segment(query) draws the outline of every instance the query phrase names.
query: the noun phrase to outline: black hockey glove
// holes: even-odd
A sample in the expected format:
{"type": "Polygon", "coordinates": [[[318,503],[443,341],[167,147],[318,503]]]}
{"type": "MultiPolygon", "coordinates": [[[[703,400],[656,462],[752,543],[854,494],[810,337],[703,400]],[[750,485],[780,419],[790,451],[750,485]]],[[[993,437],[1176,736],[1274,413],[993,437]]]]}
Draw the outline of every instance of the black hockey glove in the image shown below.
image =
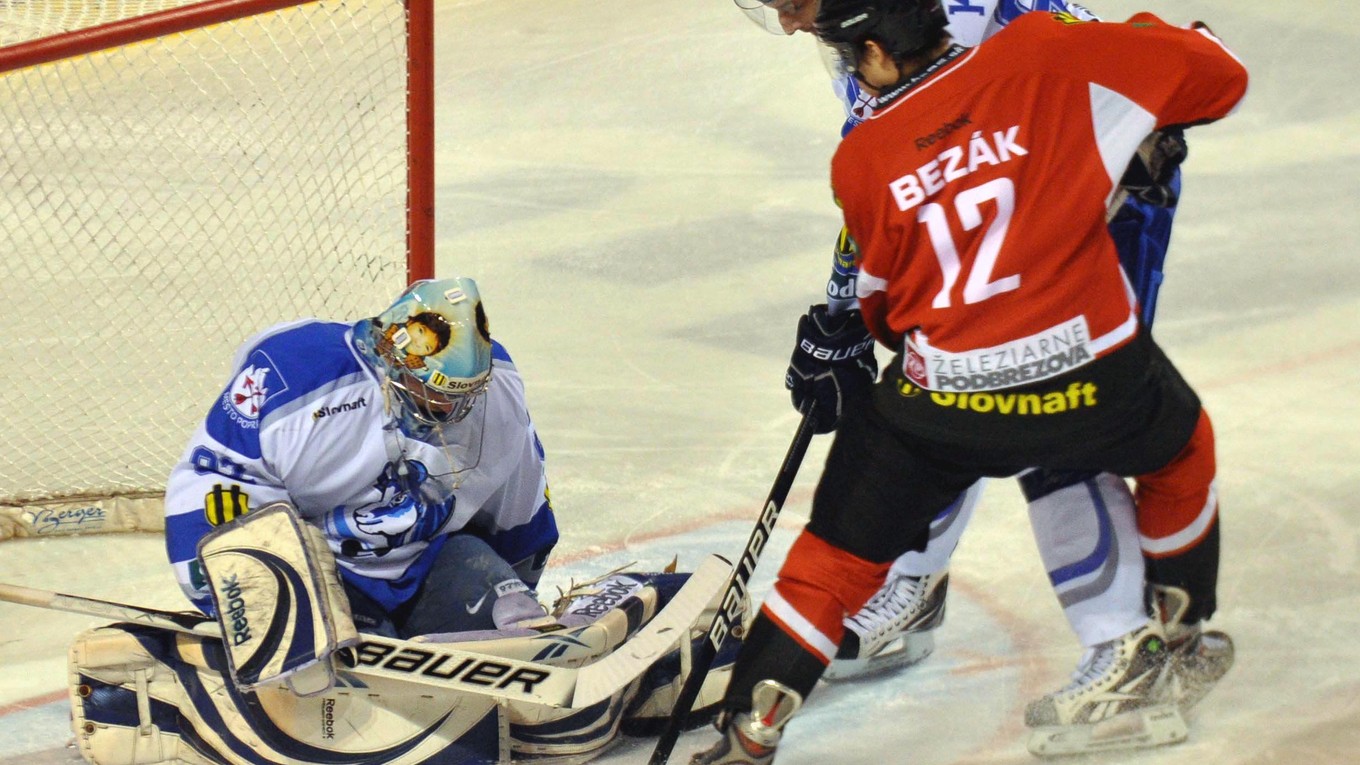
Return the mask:
{"type": "Polygon", "coordinates": [[[1179,128],[1151,133],[1139,147],[1119,183],[1130,195],[1150,204],[1162,207],[1173,207],[1178,202],[1178,195],[1171,185],[1176,170],[1189,154],[1183,132],[1179,128]]]}
{"type": "Polygon", "coordinates": [[[791,391],[793,404],[800,411],[811,411],[815,433],[828,433],[839,425],[845,402],[854,397],[866,394],[877,376],[877,364],[874,355],[874,340],[868,331],[858,310],[850,310],[832,315],[825,304],[812,306],[798,322],[797,341],[786,375],[786,388],[791,391]]]}

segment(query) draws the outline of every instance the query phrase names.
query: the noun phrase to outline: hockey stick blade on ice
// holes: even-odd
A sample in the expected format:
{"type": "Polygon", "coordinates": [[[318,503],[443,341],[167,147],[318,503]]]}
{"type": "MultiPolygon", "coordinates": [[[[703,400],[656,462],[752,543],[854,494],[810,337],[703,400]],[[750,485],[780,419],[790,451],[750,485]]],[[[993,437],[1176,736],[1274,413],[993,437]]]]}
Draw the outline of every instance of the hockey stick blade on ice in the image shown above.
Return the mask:
{"type": "Polygon", "coordinates": [[[755,526],[728,581],[718,610],[708,630],[707,639],[701,642],[693,657],[690,672],[680,690],[672,712],[649,760],[649,765],[666,765],[686,719],[718,653],[730,635],[733,627],[741,617],[741,603],[761,553],[772,532],[814,433],[812,417],[804,413],[755,526]]]}
{"type": "MultiPolygon", "coordinates": [[[[581,708],[601,702],[631,682],[689,635],[692,627],[729,578],[732,568],[722,557],[713,555],[704,560],[677,593],[657,615],[607,656],[578,668],[562,667],[465,650],[452,644],[408,641],[364,634],[353,663],[340,671],[360,677],[377,677],[418,685],[425,689],[467,693],[555,707],[581,708]]],[[[222,635],[215,619],[191,612],[172,612],[10,585],[0,584],[0,601],[95,616],[118,621],[220,639],[222,635]]]]}

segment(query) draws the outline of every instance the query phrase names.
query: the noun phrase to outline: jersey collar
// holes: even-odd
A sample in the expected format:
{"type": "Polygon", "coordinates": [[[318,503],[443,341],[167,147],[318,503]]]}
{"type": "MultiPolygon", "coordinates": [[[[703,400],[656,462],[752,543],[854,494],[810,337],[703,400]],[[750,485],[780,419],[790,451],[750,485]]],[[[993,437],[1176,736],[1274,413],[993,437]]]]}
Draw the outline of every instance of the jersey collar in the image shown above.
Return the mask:
{"type": "Polygon", "coordinates": [[[912,89],[930,77],[955,60],[969,49],[955,43],[947,51],[930,63],[908,77],[889,91],[879,96],[875,106],[875,113],[879,112],[892,104],[912,89]]]}

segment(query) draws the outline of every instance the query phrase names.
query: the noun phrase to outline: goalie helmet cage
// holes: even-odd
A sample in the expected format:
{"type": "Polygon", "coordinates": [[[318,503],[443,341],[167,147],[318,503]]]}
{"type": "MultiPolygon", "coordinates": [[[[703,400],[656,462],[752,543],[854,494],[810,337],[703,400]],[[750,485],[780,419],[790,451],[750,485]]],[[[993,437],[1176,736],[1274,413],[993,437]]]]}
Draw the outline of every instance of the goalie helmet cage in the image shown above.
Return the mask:
{"type": "Polygon", "coordinates": [[[160,528],[165,477],[226,380],[234,348],[269,324],[302,317],[349,320],[379,312],[409,280],[433,276],[433,0],[218,0],[189,4],[165,0],[0,0],[0,232],[3,339],[0,343],[0,536],[160,528]]]}

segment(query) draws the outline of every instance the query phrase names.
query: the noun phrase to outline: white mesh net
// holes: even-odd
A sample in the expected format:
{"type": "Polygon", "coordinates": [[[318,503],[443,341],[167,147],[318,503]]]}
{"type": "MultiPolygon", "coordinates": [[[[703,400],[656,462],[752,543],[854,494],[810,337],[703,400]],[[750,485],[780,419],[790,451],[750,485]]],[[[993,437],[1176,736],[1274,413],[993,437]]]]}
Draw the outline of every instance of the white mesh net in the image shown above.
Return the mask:
{"type": "MultiPolygon", "coordinates": [[[[406,11],[400,2],[363,1],[316,2],[0,74],[0,261],[3,394],[0,407],[0,506],[57,498],[156,495],[193,429],[225,382],[233,350],[252,333],[279,321],[309,316],[350,320],[380,312],[406,280],[406,11]]],[[[0,41],[11,43],[166,7],[158,3],[44,2],[0,2],[0,41]]]]}
{"type": "Polygon", "coordinates": [[[74,0],[70,2],[17,0],[0,0],[0,46],[7,46],[15,43],[44,38],[62,33],[85,29],[116,21],[144,16],[155,12],[189,5],[196,0],[173,2],[169,0],[154,0],[122,2],[101,2],[89,0],[74,0]]]}

